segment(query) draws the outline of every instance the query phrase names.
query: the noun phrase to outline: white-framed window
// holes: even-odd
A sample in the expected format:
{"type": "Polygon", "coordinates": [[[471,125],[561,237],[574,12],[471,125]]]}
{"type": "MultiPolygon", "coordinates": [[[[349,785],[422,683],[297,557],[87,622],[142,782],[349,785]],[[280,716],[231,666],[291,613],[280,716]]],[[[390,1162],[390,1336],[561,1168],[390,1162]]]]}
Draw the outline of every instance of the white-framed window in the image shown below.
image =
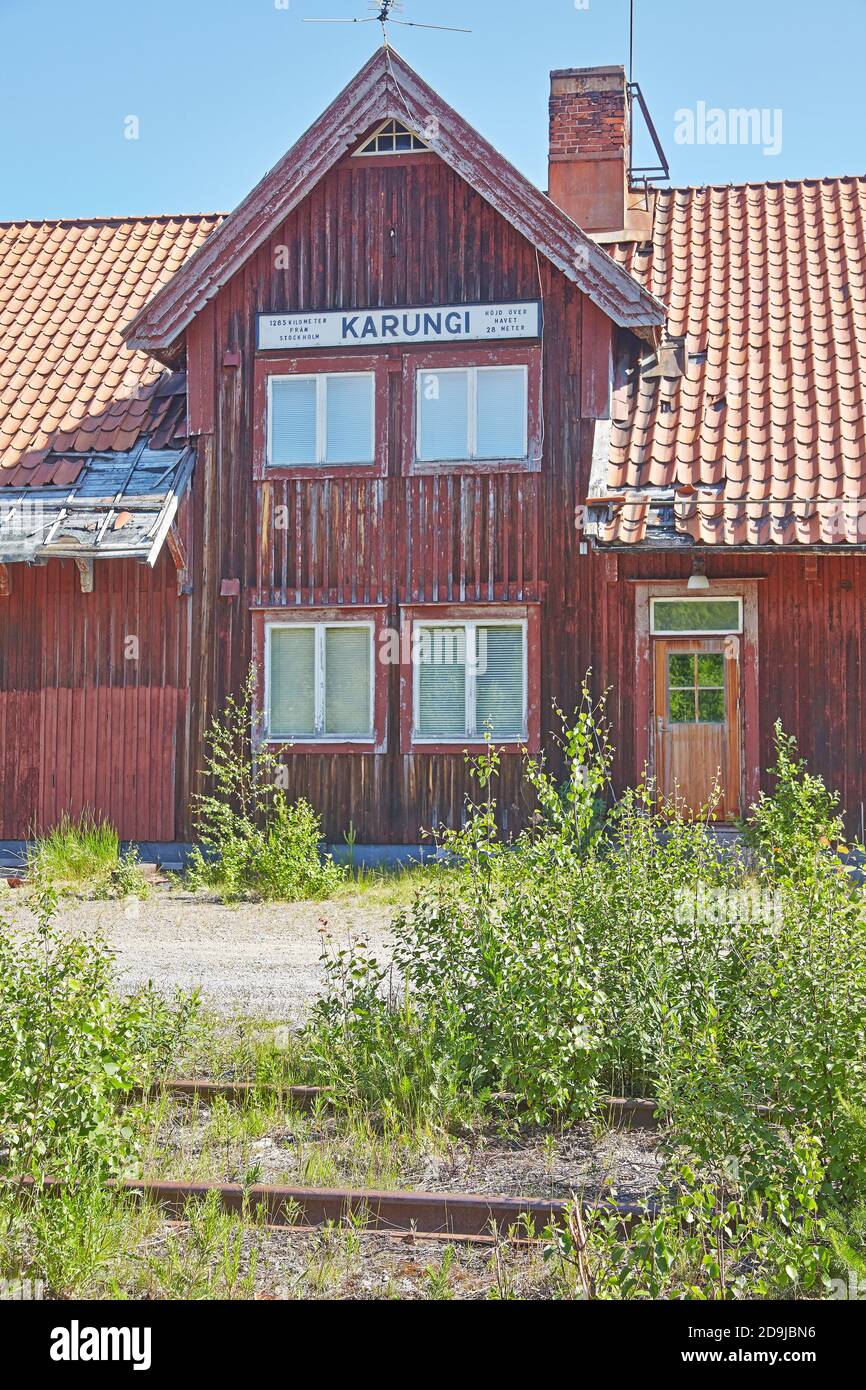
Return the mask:
{"type": "Polygon", "coordinates": [[[740,634],[743,629],[743,615],[742,598],[738,596],[721,596],[711,597],[691,595],[665,597],[655,597],[651,599],[651,630],[654,636],[676,636],[692,634],[713,635],[740,634]]]}
{"type": "Polygon", "coordinates": [[[372,622],[318,622],[313,624],[268,622],[265,628],[265,699],[267,738],[299,741],[372,742],[374,734],[374,635],[372,622]]]}
{"type": "Polygon", "coordinates": [[[484,738],[488,730],[495,742],[524,742],[527,736],[527,621],[488,619],[463,622],[417,622],[413,632],[413,742],[449,743],[484,738]]]}
{"type": "Polygon", "coordinates": [[[528,451],[528,367],[524,365],[493,365],[450,368],[422,368],[416,373],[416,459],[420,462],[463,462],[526,459],[528,451]]]}
{"type": "Polygon", "coordinates": [[[430,147],[413,131],[403,123],[395,119],[388,119],[381,124],[355,153],[356,156],[426,152],[430,147]]]}
{"type": "Polygon", "coordinates": [[[267,462],[270,467],[316,467],[372,464],[375,451],[375,376],[373,372],[335,372],[269,377],[268,384],[267,462]]]}

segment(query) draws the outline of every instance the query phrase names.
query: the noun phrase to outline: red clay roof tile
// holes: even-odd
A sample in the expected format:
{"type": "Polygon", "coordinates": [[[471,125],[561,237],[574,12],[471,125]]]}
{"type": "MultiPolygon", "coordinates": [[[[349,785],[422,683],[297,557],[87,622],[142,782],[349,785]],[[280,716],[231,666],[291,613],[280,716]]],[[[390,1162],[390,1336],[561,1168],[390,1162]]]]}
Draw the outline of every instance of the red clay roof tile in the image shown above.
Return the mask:
{"type": "MultiPolygon", "coordinates": [[[[141,435],[158,428],[164,445],[175,442],[186,411],[174,409],[167,429],[165,401],[153,397],[153,388],[165,369],[145,354],[128,350],[119,331],[223,219],[217,214],[182,217],[119,218],[0,224],[0,484],[34,485],[49,449],[79,452],[97,444],[98,449],[129,449],[141,435]]],[[[74,481],[73,460],[53,461],[53,480],[63,486],[74,481]]]]}
{"type": "Polygon", "coordinates": [[[669,308],[669,334],[686,337],[687,377],[673,383],[634,377],[615,394],[607,492],[625,494],[599,528],[599,538],[613,544],[645,539],[647,487],[670,492],[689,484],[697,494],[674,506],[674,529],[701,544],[866,544],[866,176],[794,183],[662,190],[656,194],[653,243],[623,243],[610,249],[615,258],[669,308]]]}

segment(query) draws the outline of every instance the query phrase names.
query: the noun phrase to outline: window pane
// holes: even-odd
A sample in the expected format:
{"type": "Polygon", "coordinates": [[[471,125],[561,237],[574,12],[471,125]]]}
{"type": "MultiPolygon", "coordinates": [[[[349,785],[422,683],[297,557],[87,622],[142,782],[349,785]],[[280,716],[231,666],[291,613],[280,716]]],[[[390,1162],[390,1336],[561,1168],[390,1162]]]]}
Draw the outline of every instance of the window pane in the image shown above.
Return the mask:
{"type": "Polygon", "coordinates": [[[372,732],[370,701],[370,685],[371,641],[369,629],[361,627],[325,628],[325,733],[338,736],[354,735],[369,736],[372,732]]]}
{"type": "Polygon", "coordinates": [[[435,372],[425,371],[418,374],[418,425],[417,458],[428,461],[461,461],[468,459],[468,373],[461,371],[449,371],[435,372]]]}
{"type": "Polygon", "coordinates": [[[482,736],[488,728],[495,738],[522,737],[524,732],[524,643],[522,626],[497,626],[477,628],[476,719],[476,733],[482,736]]]}
{"type": "Polygon", "coordinates": [[[700,722],[709,723],[723,723],[725,719],[725,692],[721,689],[716,690],[700,690],[698,694],[698,715],[700,722]]]}
{"type": "Polygon", "coordinates": [[[697,684],[701,687],[723,687],[725,683],[724,658],[723,654],[709,654],[698,656],[697,667],[697,684]]]}
{"type": "Polygon", "coordinates": [[[526,457],[526,373],[522,367],[492,369],[479,369],[477,375],[477,458],[482,459],[509,459],[526,457]]]}
{"type": "Polygon", "coordinates": [[[327,438],[326,459],[329,464],[371,463],[373,459],[372,431],[373,427],[373,374],[334,374],[327,377],[326,398],[327,438]]]}
{"type": "Polygon", "coordinates": [[[658,632],[721,631],[740,632],[739,602],[736,598],[728,599],[712,599],[692,601],[676,600],[657,600],[652,604],[653,618],[653,631],[658,632]]]}
{"type": "Polygon", "coordinates": [[[694,687],[694,657],[691,653],[684,655],[669,655],[669,684],[673,687],[694,687]]]}
{"type": "Polygon", "coordinates": [[[426,627],[419,629],[417,650],[418,660],[415,677],[418,683],[418,734],[423,737],[462,738],[466,733],[465,703],[466,659],[465,628],[426,627]]]}
{"type": "Polygon", "coordinates": [[[270,628],[269,734],[277,737],[315,734],[315,688],[314,675],[315,653],[315,634],[312,628],[270,628]]]}
{"type": "Polygon", "coordinates": [[[275,466],[313,465],[317,462],[316,445],[316,381],[312,378],[280,378],[271,380],[271,444],[270,463],[275,466]]]}
{"type": "Polygon", "coordinates": [[[695,723],[695,703],[693,690],[682,690],[670,689],[669,694],[669,723],[695,723]]]}

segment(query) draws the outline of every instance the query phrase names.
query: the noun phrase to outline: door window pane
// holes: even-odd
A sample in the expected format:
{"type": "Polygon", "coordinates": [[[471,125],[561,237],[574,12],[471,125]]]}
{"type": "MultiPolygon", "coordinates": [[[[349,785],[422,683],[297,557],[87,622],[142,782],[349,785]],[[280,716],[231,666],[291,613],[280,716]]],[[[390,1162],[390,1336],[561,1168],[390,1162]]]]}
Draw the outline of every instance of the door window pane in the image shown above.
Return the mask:
{"type": "Polygon", "coordinates": [[[476,704],[476,732],[482,736],[488,729],[495,738],[521,737],[523,733],[524,715],[524,643],[522,626],[504,626],[478,627],[476,634],[477,651],[476,704]]]}
{"type": "Polygon", "coordinates": [[[526,453],[526,432],[527,410],[526,393],[527,371],[522,367],[477,369],[477,439],[476,458],[481,459],[502,459],[523,458],[526,453]]]}
{"type": "Polygon", "coordinates": [[[724,656],[720,653],[699,655],[697,659],[697,683],[699,687],[723,687],[725,682],[724,677],[724,656]]]}
{"type": "Polygon", "coordinates": [[[683,723],[695,723],[695,703],[693,690],[671,689],[669,693],[669,722],[682,724],[683,723]]]}
{"type": "Polygon", "coordinates": [[[315,630],[311,626],[270,629],[270,666],[268,732],[273,737],[311,736],[315,735],[315,630]]]}
{"type": "Polygon", "coordinates": [[[698,691],[698,718],[701,723],[724,723],[726,715],[725,706],[725,691],[721,689],[698,691]]]}
{"type": "Polygon", "coordinates": [[[272,378],[271,383],[270,462],[272,466],[315,465],[317,461],[316,418],[316,379],[312,377],[297,378],[272,378]]]}
{"type": "Polygon", "coordinates": [[[371,642],[369,629],[364,627],[328,627],[325,631],[325,699],[324,732],[333,736],[371,735],[372,731],[370,700],[370,682],[371,642]]]}
{"type": "Polygon", "coordinates": [[[690,654],[670,654],[669,659],[669,682],[672,687],[683,687],[694,688],[694,656],[690,654]]]}

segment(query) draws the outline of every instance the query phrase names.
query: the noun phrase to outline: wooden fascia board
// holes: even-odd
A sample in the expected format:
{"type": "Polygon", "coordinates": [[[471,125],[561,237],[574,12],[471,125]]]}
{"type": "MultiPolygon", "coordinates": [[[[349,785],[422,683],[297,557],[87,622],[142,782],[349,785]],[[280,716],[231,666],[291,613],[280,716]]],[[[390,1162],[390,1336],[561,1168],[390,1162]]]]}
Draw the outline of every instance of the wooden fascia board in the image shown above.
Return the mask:
{"type": "Polygon", "coordinates": [[[380,50],[326,111],[123,331],[129,346],[150,352],[162,350],[174,342],[206,303],[377,120],[396,117],[426,131],[437,121],[440,134],[429,141],[432,149],[620,327],[651,329],[665,323],[665,308],[451,108],[393,50],[380,50]]]}

